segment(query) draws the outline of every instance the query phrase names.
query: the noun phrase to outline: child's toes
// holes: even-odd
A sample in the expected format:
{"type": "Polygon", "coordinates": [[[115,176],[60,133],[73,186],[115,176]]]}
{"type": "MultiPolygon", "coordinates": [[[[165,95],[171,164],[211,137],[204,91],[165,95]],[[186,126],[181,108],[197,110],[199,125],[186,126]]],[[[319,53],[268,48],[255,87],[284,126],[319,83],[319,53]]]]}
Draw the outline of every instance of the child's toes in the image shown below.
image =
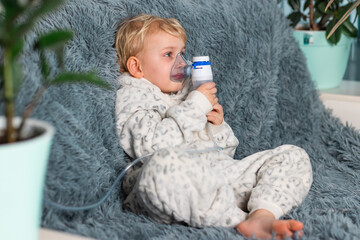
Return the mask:
{"type": "Polygon", "coordinates": [[[302,223],[294,220],[278,220],[273,223],[273,231],[276,232],[276,235],[281,237],[280,238],[282,239],[286,237],[292,237],[295,232],[301,230],[302,228],[302,223]]]}
{"type": "Polygon", "coordinates": [[[289,227],[290,230],[294,232],[299,231],[303,229],[303,223],[295,220],[287,220],[289,227]]]}

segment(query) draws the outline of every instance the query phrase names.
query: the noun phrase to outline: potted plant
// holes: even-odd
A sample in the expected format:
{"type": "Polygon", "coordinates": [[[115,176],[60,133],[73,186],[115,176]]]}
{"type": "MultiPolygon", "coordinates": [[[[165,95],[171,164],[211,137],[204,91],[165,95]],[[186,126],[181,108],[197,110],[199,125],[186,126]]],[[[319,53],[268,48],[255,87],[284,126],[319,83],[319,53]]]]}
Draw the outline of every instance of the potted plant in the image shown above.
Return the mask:
{"type": "Polygon", "coordinates": [[[346,69],[351,47],[351,39],[357,37],[357,29],[350,20],[349,18],[345,18],[340,24],[339,20],[346,15],[350,11],[351,12],[359,1],[327,0],[306,0],[302,5],[300,0],[288,0],[288,4],[293,10],[288,16],[292,26],[295,27],[294,35],[298,42],[307,60],[307,64],[313,80],[318,89],[333,88],[339,86],[341,82],[346,69]],[[337,28],[330,34],[331,30],[337,25],[337,28]],[[302,20],[305,24],[299,24],[302,20]]]}
{"type": "Polygon", "coordinates": [[[102,87],[110,87],[93,73],[78,73],[66,71],[63,62],[64,48],[67,42],[73,38],[73,32],[66,30],[58,30],[46,33],[38,37],[33,46],[33,50],[39,54],[42,85],[36,92],[32,100],[25,109],[21,117],[15,116],[16,110],[15,102],[16,96],[20,89],[23,78],[21,65],[18,60],[23,51],[25,43],[24,36],[32,30],[41,17],[63,4],[65,0],[0,0],[0,106],[4,106],[0,113],[5,112],[5,117],[0,117],[0,209],[1,213],[0,222],[0,239],[18,239],[37,240],[41,214],[42,190],[48,157],[54,132],[54,128],[45,122],[29,118],[36,104],[45,90],[51,86],[71,82],[81,82],[93,84],[102,87]],[[51,66],[48,61],[49,51],[55,56],[60,71],[51,71],[51,66]],[[53,72],[58,72],[55,76],[53,72]]]}

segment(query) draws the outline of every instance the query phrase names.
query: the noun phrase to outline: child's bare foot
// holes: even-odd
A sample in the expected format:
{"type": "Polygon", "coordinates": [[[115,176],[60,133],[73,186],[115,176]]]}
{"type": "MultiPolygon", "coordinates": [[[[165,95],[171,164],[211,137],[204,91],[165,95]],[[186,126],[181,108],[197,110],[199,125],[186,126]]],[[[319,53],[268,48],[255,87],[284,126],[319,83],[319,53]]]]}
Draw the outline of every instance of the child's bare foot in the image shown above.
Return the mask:
{"type": "Polygon", "coordinates": [[[255,236],[256,238],[267,239],[272,239],[272,232],[276,232],[276,239],[283,239],[286,237],[292,237],[295,232],[303,230],[303,225],[301,222],[294,220],[276,220],[273,214],[268,211],[263,209],[259,209],[252,213],[247,220],[237,225],[236,229],[240,232],[245,236],[250,237],[255,236]]]}

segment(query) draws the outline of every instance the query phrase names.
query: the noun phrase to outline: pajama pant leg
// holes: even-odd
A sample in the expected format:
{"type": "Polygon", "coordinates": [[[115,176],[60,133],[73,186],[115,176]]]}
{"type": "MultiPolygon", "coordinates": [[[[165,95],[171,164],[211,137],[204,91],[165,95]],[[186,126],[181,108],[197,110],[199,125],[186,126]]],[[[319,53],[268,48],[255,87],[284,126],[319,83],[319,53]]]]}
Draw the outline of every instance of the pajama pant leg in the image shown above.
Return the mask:
{"type": "Polygon", "coordinates": [[[312,170],[309,158],[306,152],[302,149],[296,146],[290,145],[283,145],[274,149],[260,152],[249,156],[239,161],[229,162],[231,161],[219,161],[216,167],[227,179],[228,184],[232,184],[237,204],[241,209],[246,209],[251,213],[258,209],[265,209],[273,213],[277,219],[288,212],[292,207],[297,206],[303,201],[307,194],[312,183],[312,170]],[[241,168],[241,174],[233,173],[234,171],[238,171],[241,168]]]}
{"type": "Polygon", "coordinates": [[[236,225],[246,218],[247,214],[237,207],[232,186],[225,183],[225,178],[221,175],[205,164],[206,160],[204,155],[183,152],[179,150],[170,149],[157,151],[145,164],[131,192],[125,202],[129,204],[130,208],[135,212],[145,214],[162,223],[180,223],[184,222],[189,225],[197,227],[206,226],[227,226],[232,227],[236,225]]]}
{"type": "Polygon", "coordinates": [[[239,161],[220,153],[198,154],[191,154],[171,149],[158,151],[144,165],[137,181],[127,199],[128,202],[133,202],[132,210],[149,216],[158,221],[165,223],[184,222],[192,226],[218,226],[233,227],[247,218],[247,211],[253,212],[257,209],[266,209],[274,213],[275,217],[278,218],[304,199],[310,187],[312,180],[311,168],[308,157],[304,150],[294,146],[286,145],[278,148],[257,153],[239,161]]]}

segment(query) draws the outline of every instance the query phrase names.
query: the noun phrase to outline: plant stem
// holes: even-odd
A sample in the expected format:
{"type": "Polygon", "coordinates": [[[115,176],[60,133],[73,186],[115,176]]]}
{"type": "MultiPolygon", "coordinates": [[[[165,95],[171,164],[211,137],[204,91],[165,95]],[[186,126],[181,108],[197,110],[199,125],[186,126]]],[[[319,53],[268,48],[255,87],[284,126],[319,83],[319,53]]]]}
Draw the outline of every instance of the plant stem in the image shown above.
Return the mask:
{"type": "Polygon", "coordinates": [[[5,47],[4,52],[4,77],[5,99],[5,103],[6,129],[5,135],[6,137],[6,142],[10,143],[15,142],[15,138],[14,134],[15,132],[13,124],[13,120],[15,113],[14,97],[13,82],[13,77],[12,54],[10,49],[5,47]]]}
{"type": "Polygon", "coordinates": [[[314,31],[318,30],[314,20],[314,5],[313,0],[310,0],[309,5],[309,12],[310,16],[309,14],[310,26],[310,30],[314,30],[314,31]]]}
{"type": "Polygon", "coordinates": [[[22,116],[21,123],[18,129],[18,140],[20,140],[21,134],[21,132],[27,119],[31,114],[33,112],[34,108],[47,88],[49,88],[46,86],[41,86],[41,88],[37,90],[37,91],[34,96],[32,101],[27,105],[25,111],[24,111],[22,116]]]}

